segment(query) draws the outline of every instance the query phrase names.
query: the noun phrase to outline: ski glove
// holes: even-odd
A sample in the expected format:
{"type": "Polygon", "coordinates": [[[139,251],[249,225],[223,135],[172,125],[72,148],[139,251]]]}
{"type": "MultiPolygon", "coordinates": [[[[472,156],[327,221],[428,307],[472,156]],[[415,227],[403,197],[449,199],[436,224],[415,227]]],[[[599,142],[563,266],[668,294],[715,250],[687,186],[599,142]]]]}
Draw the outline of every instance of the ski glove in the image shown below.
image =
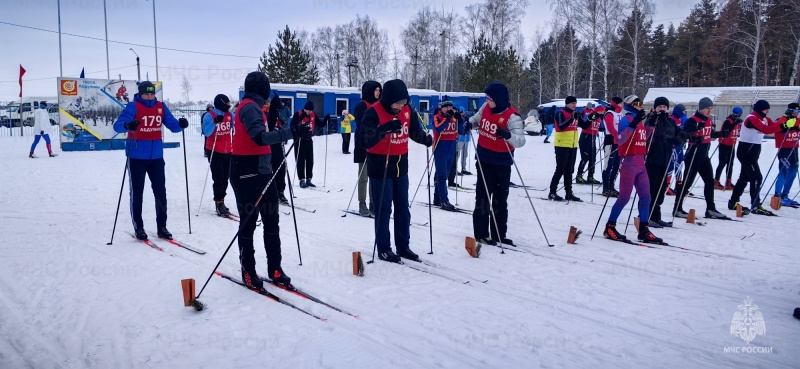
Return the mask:
{"type": "Polygon", "coordinates": [[[188,127],[189,125],[189,123],[187,119],[182,117],[183,118],[179,118],[179,124],[180,128],[184,129],[188,127]]]}
{"type": "Polygon", "coordinates": [[[224,117],[222,115],[218,115],[214,118],[214,122],[218,124],[223,122],[224,117]]]}
{"type": "Polygon", "coordinates": [[[598,117],[596,113],[593,113],[589,114],[587,119],[590,121],[593,121],[597,119],[598,117]]]}
{"type": "Polygon", "coordinates": [[[377,131],[380,133],[394,133],[399,132],[402,128],[402,123],[396,118],[391,121],[382,125],[378,125],[377,131]]]}
{"type": "Polygon", "coordinates": [[[796,125],[796,119],[794,118],[788,120],[781,125],[783,129],[787,129],[794,128],[796,125]]]}
{"type": "Polygon", "coordinates": [[[511,138],[511,132],[503,128],[499,127],[497,127],[495,132],[496,136],[507,140],[511,138]]]}
{"type": "Polygon", "coordinates": [[[310,125],[298,125],[297,128],[297,132],[299,137],[308,139],[312,137],[313,136],[312,131],[310,125]]]}
{"type": "Polygon", "coordinates": [[[127,130],[131,131],[135,131],[137,128],[141,123],[140,121],[136,120],[133,120],[126,122],[124,126],[127,130]]]}
{"type": "Polygon", "coordinates": [[[466,122],[464,125],[464,129],[467,131],[471,130],[472,128],[472,124],[470,122],[466,122]]]}

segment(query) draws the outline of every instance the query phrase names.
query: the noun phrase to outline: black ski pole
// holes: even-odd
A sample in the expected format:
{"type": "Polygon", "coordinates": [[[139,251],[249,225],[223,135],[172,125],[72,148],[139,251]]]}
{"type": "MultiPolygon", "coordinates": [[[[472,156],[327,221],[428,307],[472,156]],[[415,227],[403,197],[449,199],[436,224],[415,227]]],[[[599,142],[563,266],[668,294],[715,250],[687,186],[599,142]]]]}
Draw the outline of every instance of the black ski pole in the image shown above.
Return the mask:
{"type": "MultiPolygon", "coordinates": [[[[763,177],[755,197],[753,197],[751,193],[752,200],[751,209],[755,210],[755,205],[761,197],[761,191],[763,188],[764,183],[765,185],[765,180],[769,175],[780,152],[780,150],[778,150],[775,155],[766,175],[763,177]]],[[[789,135],[787,133],[779,146],[782,146],[786,139],[789,135]]],[[[770,186],[770,190],[771,188],[773,186],[770,186]]]]}
{"type": "Polygon", "coordinates": [[[121,183],[120,190],[117,207],[115,214],[114,226],[113,224],[111,239],[106,245],[112,245],[116,226],[118,218],[119,210],[121,203],[121,198],[124,186],[125,180],[128,171],[129,159],[126,154],[126,162],[121,183]]]}
{"type": "Polygon", "coordinates": [[[633,208],[636,207],[636,198],[638,194],[638,190],[634,195],[633,200],[631,203],[631,207],[630,209],[628,218],[626,222],[625,229],[624,233],[626,233],[628,228],[629,222],[630,224],[630,219],[632,215],[633,208]]]}
{"type": "Polygon", "coordinates": [[[598,218],[596,225],[594,229],[591,237],[590,240],[593,240],[593,238],[599,225],[599,223],[601,219],[608,202],[610,198],[610,196],[606,196],[606,200],[605,201],[599,217],[598,218]]]}
{"type": "Polygon", "coordinates": [[[189,230],[189,234],[193,233],[192,232],[191,227],[191,221],[190,202],[189,198],[188,175],[188,167],[186,153],[185,134],[185,130],[181,130],[182,138],[183,151],[185,171],[184,170],[185,176],[186,191],[187,205],[187,214],[189,230]]]}
{"type": "Polygon", "coordinates": [[[296,217],[296,211],[294,205],[293,199],[294,197],[293,192],[293,188],[291,180],[291,174],[286,170],[287,179],[287,183],[290,194],[290,203],[292,211],[292,215],[294,224],[294,228],[296,237],[298,252],[299,261],[299,265],[302,266],[302,259],[300,243],[299,239],[299,235],[296,217]]]}
{"type": "MultiPolygon", "coordinates": [[[[433,253],[432,230],[433,226],[432,225],[432,208],[431,195],[430,180],[431,174],[430,170],[426,167],[428,188],[427,189],[428,196],[429,224],[430,248],[430,252],[427,254],[432,255],[433,253]]],[[[428,147],[426,147],[426,159],[430,159],[430,151],[428,147]]]]}
{"type": "MultiPolygon", "coordinates": [[[[379,199],[378,198],[379,203],[377,208],[378,212],[375,216],[375,239],[374,243],[373,248],[372,260],[366,263],[370,264],[374,263],[378,240],[378,229],[381,218],[382,213],[381,213],[383,201],[383,196],[385,188],[386,178],[388,170],[388,163],[391,150],[392,141],[390,137],[386,156],[385,158],[385,162],[382,181],[381,182],[381,189],[379,199]]],[[[392,133],[387,133],[388,136],[392,133]]]]}
{"type": "MultiPolygon", "coordinates": [[[[498,228],[496,217],[494,213],[492,201],[492,196],[489,192],[489,189],[486,182],[485,175],[482,169],[482,167],[475,142],[472,140],[476,150],[476,167],[478,168],[479,176],[481,183],[483,183],[489,205],[490,214],[490,218],[495,227],[496,232],[498,237],[500,237],[499,226],[498,228]]],[[[505,254],[504,249],[500,246],[501,254],[505,254]]],[[[476,198],[476,207],[475,211],[477,211],[478,204],[476,198]]],[[[498,244],[501,243],[502,240],[498,240],[498,244]]],[[[470,134],[471,137],[471,131],[470,134]]]]}
{"type": "Polygon", "coordinates": [[[204,197],[204,193],[206,188],[208,176],[209,176],[210,170],[212,164],[215,151],[216,142],[217,138],[216,129],[214,133],[214,140],[212,146],[211,152],[209,156],[209,165],[207,169],[207,172],[205,177],[203,189],[201,193],[201,198],[198,206],[198,210],[196,216],[199,216],[200,211],[202,207],[202,201],[204,197]]]}
{"type": "MultiPolygon", "coordinates": [[[[286,161],[286,156],[283,160],[261,192],[259,196],[254,204],[253,208],[249,210],[247,215],[243,219],[235,234],[215,266],[195,299],[196,301],[200,297],[212,277],[229,251],[231,247],[238,237],[242,229],[241,225],[246,223],[254,214],[258,214],[258,210],[265,193],[279,172],[280,167],[284,165],[286,161]]],[[[294,145],[294,141],[291,147],[290,145],[290,151],[294,145]]]]}
{"type": "Polygon", "coordinates": [[[358,177],[355,185],[351,194],[351,196],[345,211],[342,217],[346,217],[349,211],[350,207],[351,204],[360,181],[360,178],[367,165],[365,161],[364,163],[361,163],[361,167],[359,171],[358,177]]]}
{"type": "MultiPolygon", "coordinates": [[[[533,204],[526,185],[521,175],[521,173],[511,152],[508,142],[504,140],[507,150],[510,156],[511,156],[512,162],[517,172],[521,182],[524,190],[531,206],[535,216],[542,232],[546,242],[549,247],[554,247],[554,245],[550,243],[546,235],[546,233],[541,222],[537,212],[533,204]]],[[[476,149],[476,155],[477,153],[477,147],[476,149]]]]}

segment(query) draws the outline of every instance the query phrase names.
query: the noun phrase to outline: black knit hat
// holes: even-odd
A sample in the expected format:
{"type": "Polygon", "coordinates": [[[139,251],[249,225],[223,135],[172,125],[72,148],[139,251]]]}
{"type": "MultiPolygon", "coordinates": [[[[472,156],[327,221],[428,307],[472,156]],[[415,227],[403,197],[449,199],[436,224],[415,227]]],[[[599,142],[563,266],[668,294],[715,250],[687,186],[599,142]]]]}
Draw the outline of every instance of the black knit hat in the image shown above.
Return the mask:
{"type": "Polygon", "coordinates": [[[269,99],[270,91],[270,83],[268,78],[265,73],[261,72],[255,71],[251,72],[246,76],[244,84],[245,93],[255,94],[261,97],[265,100],[269,99]]]}
{"type": "Polygon", "coordinates": [[[663,97],[659,97],[654,100],[654,105],[652,106],[657,107],[663,105],[667,107],[668,110],[670,106],[669,100],[665,97],[661,96],[663,97]]]}
{"type": "Polygon", "coordinates": [[[382,94],[380,100],[381,104],[387,111],[391,109],[391,105],[399,101],[409,98],[409,94],[406,85],[401,79],[395,79],[385,82],[382,89],[382,94]]]}
{"type": "Polygon", "coordinates": [[[794,103],[790,103],[787,108],[793,110],[800,110],[800,104],[799,104],[795,102],[794,103]]]}
{"type": "Polygon", "coordinates": [[[223,94],[219,94],[215,96],[214,101],[214,107],[219,110],[223,112],[227,112],[228,111],[230,107],[229,105],[230,101],[228,97],[223,94]]]}
{"type": "Polygon", "coordinates": [[[151,93],[155,94],[156,90],[154,85],[152,82],[148,81],[143,81],[138,84],[138,91],[139,95],[142,95],[147,93],[151,93]]]}
{"type": "Polygon", "coordinates": [[[766,110],[770,109],[770,104],[765,100],[758,100],[753,106],[753,110],[759,113],[763,114],[763,111],[766,110]]]}
{"type": "Polygon", "coordinates": [[[309,100],[304,105],[303,110],[308,110],[312,111],[314,110],[314,106],[313,102],[309,100]]]}
{"type": "Polygon", "coordinates": [[[573,103],[577,103],[577,99],[573,96],[567,96],[565,100],[565,105],[568,104],[573,103]]]}
{"type": "Polygon", "coordinates": [[[495,103],[495,108],[490,109],[493,113],[497,114],[507,109],[510,105],[510,97],[508,89],[506,85],[501,82],[492,82],[485,88],[484,93],[490,97],[495,103]]]}

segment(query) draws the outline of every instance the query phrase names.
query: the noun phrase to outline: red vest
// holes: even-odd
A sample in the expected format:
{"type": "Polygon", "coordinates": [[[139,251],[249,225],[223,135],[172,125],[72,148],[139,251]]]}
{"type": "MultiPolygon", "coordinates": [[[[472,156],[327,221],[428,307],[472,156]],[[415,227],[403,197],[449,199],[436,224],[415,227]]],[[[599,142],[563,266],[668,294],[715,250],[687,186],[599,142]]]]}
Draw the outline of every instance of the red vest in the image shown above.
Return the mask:
{"type": "MultiPolygon", "coordinates": [[[[647,134],[643,123],[639,123],[633,133],[627,141],[619,146],[618,152],[620,156],[647,155],[647,134]]],[[[633,119],[634,115],[632,114],[627,114],[629,119],[633,119]]]]}
{"type": "Polygon", "coordinates": [[[162,123],[164,115],[163,104],[158,100],[153,107],[149,108],[136,100],[136,113],[134,119],[141,122],[135,131],[128,133],[128,138],[139,140],[162,140],[162,123]]]}
{"type": "Polygon", "coordinates": [[[402,108],[397,116],[393,115],[386,111],[380,103],[372,104],[372,108],[376,111],[379,121],[379,126],[387,123],[391,121],[396,117],[401,121],[402,125],[401,132],[387,134],[374,146],[366,150],[369,153],[374,154],[396,156],[408,154],[409,128],[411,115],[411,111],[407,104],[402,108]]]}
{"type": "Polygon", "coordinates": [[[602,113],[590,110],[588,114],[584,114],[586,119],[588,119],[588,116],[592,114],[594,112],[599,117],[595,119],[596,120],[590,122],[590,127],[586,129],[582,129],[582,133],[588,134],[594,136],[598,135],[599,129],[601,122],[602,117],[602,113]]]}
{"type": "Polygon", "coordinates": [[[499,114],[493,114],[488,104],[481,113],[481,119],[479,129],[478,145],[486,149],[497,152],[507,153],[509,149],[513,152],[515,147],[506,144],[504,139],[496,136],[496,129],[499,127],[508,130],[508,121],[513,114],[518,113],[515,109],[509,106],[506,110],[499,114]]]}
{"type": "MultiPolygon", "coordinates": [[[[245,98],[241,102],[236,111],[234,119],[234,125],[232,149],[233,155],[262,155],[271,154],[271,149],[269,145],[262,146],[258,145],[251,139],[245,126],[241,119],[241,110],[248,104],[256,104],[253,100],[245,98]]],[[[266,130],[267,128],[266,123],[267,121],[266,114],[261,112],[266,130]]],[[[261,106],[257,108],[261,111],[261,106]]]]}
{"type": "MultiPolygon", "coordinates": [[[[563,132],[576,131],[578,126],[577,121],[578,120],[573,120],[571,124],[564,129],[560,129],[558,124],[555,124],[555,131],[558,132],[563,132]]],[[[572,118],[572,114],[565,111],[567,110],[563,109],[559,111],[564,117],[564,121],[570,120],[572,118]]]]}
{"type": "Polygon", "coordinates": [[[443,124],[447,124],[447,126],[440,134],[434,130],[433,138],[434,142],[443,141],[455,141],[458,135],[457,122],[455,117],[449,119],[445,116],[441,114],[434,115],[434,125],[437,126],[443,124]],[[441,138],[437,137],[441,135],[441,138]]]}
{"type": "MultiPolygon", "coordinates": [[[[299,121],[299,124],[305,126],[312,125],[310,129],[313,134],[315,128],[312,123],[316,122],[316,117],[313,111],[309,114],[307,114],[305,118],[299,121]]],[[[301,110],[296,113],[298,114],[303,113],[303,110],[301,110]]]]}
{"type": "MultiPolygon", "coordinates": [[[[223,154],[231,153],[232,149],[231,136],[231,132],[232,116],[230,112],[226,112],[223,116],[223,122],[217,124],[211,136],[207,137],[205,148],[223,154]]],[[[213,120],[218,116],[212,111],[208,112],[213,120]]]]}
{"type": "MultiPolygon", "coordinates": [[[[693,133],[693,137],[702,137],[702,144],[706,144],[710,143],[711,139],[712,126],[712,122],[710,118],[707,118],[704,125],[700,125],[704,122],[697,122],[699,129],[693,133]]],[[[697,121],[697,117],[693,116],[689,118],[697,121]]],[[[690,145],[693,145],[693,142],[689,142],[690,145]]]]}
{"type": "MultiPolygon", "coordinates": [[[[720,138],[718,141],[720,145],[732,146],[736,144],[740,133],[741,127],[741,123],[739,124],[735,124],[732,128],[728,137],[720,138]]],[[[777,138],[777,133],[776,136],[777,138]]]]}
{"type": "MultiPolygon", "coordinates": [[[[800,133],[795,129],[790,129],[786,132],[782,131],[774,133],[775,148],[786,148],[790,149],[795,148],[798,142],[798,138],[800,138],[800,133]]],[[[776,123],[781,124],[785,123],[788,119],[784,116],[783,116],[777,120],[776,123]]]]}

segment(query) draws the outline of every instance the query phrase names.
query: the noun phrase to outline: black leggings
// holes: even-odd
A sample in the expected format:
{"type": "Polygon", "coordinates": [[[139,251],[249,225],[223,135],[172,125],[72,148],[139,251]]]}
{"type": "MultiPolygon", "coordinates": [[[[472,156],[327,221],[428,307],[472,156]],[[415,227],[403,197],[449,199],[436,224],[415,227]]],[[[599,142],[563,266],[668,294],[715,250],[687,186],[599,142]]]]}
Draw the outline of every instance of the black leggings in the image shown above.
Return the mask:
{"type": "Polygon", "coordinates": [[[751,200],[751,204],[754,208],[760,206],[758,192],[760,189],[763,179],[758,162],[760,156],[761,144],[752,144],[741,142],[737,152],[737,157],[742,166],[740,175],[735,185],[731,199],[734,202],[739,202],[746,186],[749,184],[751,200]]]}
{"type": "Polygon", "coordinates": [[[719,163],[715,175],[715,180],[718,181],[720,180],[723,169],[727,168],[726,173],[726,180],[732,180],[732,175],[734,160],[733,154],[734,150],[734,146],[723,145],[719,145],[719,163]]]}

